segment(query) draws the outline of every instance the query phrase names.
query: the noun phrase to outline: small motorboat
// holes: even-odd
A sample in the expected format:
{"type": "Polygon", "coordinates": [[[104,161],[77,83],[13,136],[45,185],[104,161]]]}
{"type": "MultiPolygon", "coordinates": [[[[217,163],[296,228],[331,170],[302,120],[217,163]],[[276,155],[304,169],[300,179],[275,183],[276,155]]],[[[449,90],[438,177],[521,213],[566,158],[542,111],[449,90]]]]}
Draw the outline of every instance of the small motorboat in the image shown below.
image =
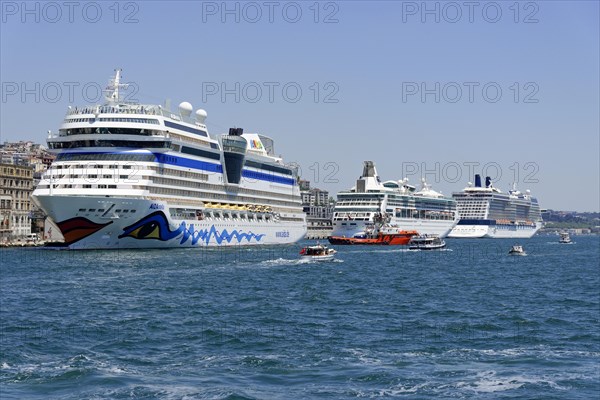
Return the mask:
{"type": "Polygon", "coordinates": [[[513,245],[511,249],[509,251],[509,255],[519,255],[523,256],[527,255],[525,251],[521,245],[513,245]]]}
{"type": "Polygon", "coordinates": [[[569,244],[573,242],[572,241],[568,232],[561,232],[560,235],[559,243],[565,244],[569,244]]]}
{"type": "Polygon", "coordinates": [[[413,236],[410,240],[408,244],[410,250],[430,250],[441,249],[446,246],[446,242],[436,235],[431,235],[425,234],[423,235],[413,236]]]}
{"type": "Polygon", "coordinates": [[[303,247],[300,252],[300,258],[304,260],[319,261],[329,261],[333,259],[337,251],[320,244],[315,245],[303,247]]]}

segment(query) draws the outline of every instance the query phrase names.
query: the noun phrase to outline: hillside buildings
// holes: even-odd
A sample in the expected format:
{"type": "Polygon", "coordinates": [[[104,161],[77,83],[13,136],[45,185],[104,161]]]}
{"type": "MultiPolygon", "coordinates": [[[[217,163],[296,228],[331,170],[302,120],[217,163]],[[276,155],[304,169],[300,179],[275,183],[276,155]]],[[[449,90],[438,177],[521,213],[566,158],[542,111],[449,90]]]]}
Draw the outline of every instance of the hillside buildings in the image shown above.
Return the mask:
{"type": "Polygon", "coordinates": [[[30,196],[34,188],[47,168],[55,157],[43,146],[29,141],[20,141],[22,142],[10,143],[6,142],[0,146],[0,241],[4,242],[27,238],[32,232],[42,232],[43,230],[45,216],[32,204],[30,196]]]}

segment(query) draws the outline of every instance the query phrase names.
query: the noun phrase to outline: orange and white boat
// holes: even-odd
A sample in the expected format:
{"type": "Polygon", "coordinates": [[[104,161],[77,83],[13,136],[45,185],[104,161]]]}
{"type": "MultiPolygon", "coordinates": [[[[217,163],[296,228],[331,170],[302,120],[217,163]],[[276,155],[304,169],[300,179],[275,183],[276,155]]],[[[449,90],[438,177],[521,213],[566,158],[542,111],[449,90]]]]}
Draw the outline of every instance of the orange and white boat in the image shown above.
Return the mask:
{"type": "Polygon", "coordinates": [[[330,236],[328,239],[331,244],[340,245],[407,245],[412,237],[418,235],[418,231],[408,231],[386,232],[381,231],[375,235],[369,234],[358,234],[352,237],[348,237],[330,236]]]}

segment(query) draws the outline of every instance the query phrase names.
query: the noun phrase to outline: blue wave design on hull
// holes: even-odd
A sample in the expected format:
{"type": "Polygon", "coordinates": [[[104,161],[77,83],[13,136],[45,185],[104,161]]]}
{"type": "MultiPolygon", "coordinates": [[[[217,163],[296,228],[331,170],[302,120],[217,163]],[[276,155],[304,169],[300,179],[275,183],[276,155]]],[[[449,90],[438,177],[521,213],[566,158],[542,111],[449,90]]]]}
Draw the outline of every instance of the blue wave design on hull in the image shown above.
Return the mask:
{"type": "Polygon", "coordinates": [[[230,233],[225,228],[220,234],[213,224],[210,229],[202,229],[194,232],[194,225],[190,224],[189,228],[185,230],[186,223],[183,221],[178,230],[183,230],[183,235],[180,244],[184,244],[191,236],[191,244],[194,245],[200,240],[204,241],[204,243],[208,245],[213,236],[217,244],[221,244],[224,240],[230,243],[235,238],[239,244],[245,239],[248,243],[253,239],[260,241],[266,234],[255,234],[251,232],[245,233],[234,230],[230,233]]]}
{"type": "Polygon", "coordinates": [[[189,239],[194,246],[200,241],[208,245],[213,237],[217,244],[221,244],[225,241],[228,243],[235,239],[239,244],[245,239],[248,243],[253,239],[258,242],[266,235],[249,232],[246,233],[236,230],[229,232],[225,229],[220,232],[212,225],[210,229],[202,229],[196,230],[193,224],[187,225],[184,220],[176,230],[170,230],[168,220],[163,211],[157,211],[143,218],[135,223],[124,228],[122,233],[119,238],[131,237],[137,239],[153,239],[163,241],[168,241],[176,238],[182,234],[180,244],[185,244],[189,239]]]}

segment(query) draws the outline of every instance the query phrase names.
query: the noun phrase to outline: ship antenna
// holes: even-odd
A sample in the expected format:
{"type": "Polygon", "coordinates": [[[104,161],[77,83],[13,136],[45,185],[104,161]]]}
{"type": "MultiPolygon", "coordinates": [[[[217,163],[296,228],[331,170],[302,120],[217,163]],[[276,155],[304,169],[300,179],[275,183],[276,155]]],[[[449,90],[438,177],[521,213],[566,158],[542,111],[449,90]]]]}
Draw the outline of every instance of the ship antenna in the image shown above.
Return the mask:
{"type": "Polygon", "coordinates": [[[121,73],[122,69],[115,69],[115,74],[114,78],[110,79],[108,85],[105,90],[105,98],[108,104],[116,104],[122,101],[121,100],[119,90],[120,88],[127,89],[129,85],[120,83],[121,73]]]}

